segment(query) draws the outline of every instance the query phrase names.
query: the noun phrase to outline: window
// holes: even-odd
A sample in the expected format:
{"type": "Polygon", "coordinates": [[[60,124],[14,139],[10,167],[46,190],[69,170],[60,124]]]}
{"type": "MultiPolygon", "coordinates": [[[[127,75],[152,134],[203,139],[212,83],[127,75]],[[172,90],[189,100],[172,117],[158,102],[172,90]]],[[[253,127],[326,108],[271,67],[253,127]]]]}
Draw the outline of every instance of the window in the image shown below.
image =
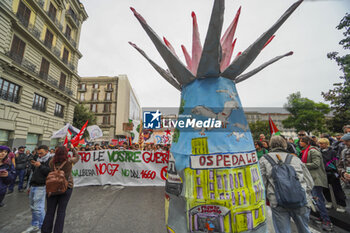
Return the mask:
{"type": "Polygon", "coordinates": [[[14,35],[10,52],[10,55],[16,62],[21,63],[23,58],[25,46],[26,44],[20,39],[15,35],[14,35]]]}
{"type": "Polygon", "coordinates": [[[68,62],[69,52],[65,47],[63,51],[62,61],[67,64],[68,62]]]}
{"type": "Polygon", "coordinates": [[[91,104],[90,107],[91,112],[95,112],[96,114],[97,110],[97,104],[91,104]]]}
{"type": "Polygon", "coordinates": [[[71,36],[71,29],[67,23],[66,28],[65,35],[68,40],[70,40],[71,36]]]}
{"type": "Polygon", "coordinates": [[[27,134],[26,145],[26,149],[31,150],[29,151],[33,151],[38,144],[40,135],[31,133],[29,133],[27,134]]]}
{"type": "Polygon", "coordinates": [[[63,118],[64,114],[63,109],[65,108],[60,104],[56,103],[54,114],[56,116],[63,118]]]}
{"type": "Polygon", "coordinates": [[[28,26],[30,17],[31,11],[21,0],[18,7],[17,16],[19,19],[24,25],[26,27],[28,26]]]}
{"type": "Polygon", "coordinates": [[[94,83],[96,84],[93,84],[93,89],[98,89],[99,88],[99,84],[98,83],[94,83]]]}
{"type": "Polygon", "coordinates": [[[111,94],[112,93],[108,92],[106,94],[106,101],[111,101],[111,94]]]}
{"type": "Polygon", "coordinates": [[[48,76],[50,63],[43,57],[42,60],[40,69],[39,76],[45,79],[47,79],[48,76]]]}
{"type": "Polygon", "coordinates": [[[111,90],[109,89],[112,89],[112,83],[108,83],[107,88],[107,89],[111,90]]]}
{"type": "Polygon", "coordinates": [[[111,104],[104,104],[104,112],[111,112],[111,104]]]}
{"type": "Polygon", "coordinates": [[[99,93],[95,92],[93,93],[92,94],[92,101],[97,101],[98,99],[98,94],[99,93]]]}
{"type": "Polygon", "coordinates": [[[66,75],[65,74],[61,72],[60,80],[59,84],[59,88],[61,89],[65,89],[66,81],[66,75]]]}
{"type": "Polygon", "coordinates": [[[46,30],[46,31],[44,43],[45,45],[46,46],[51,49],[53,40],[53,35],[49,29],[46,30]]]}
{"type": "Polygon", "coordinates": [[[33,104],[32,108],[36,110],[38,110],[44,112],[45,112],[46,100],[47,100],[46,98],[41,96],[37,94],[34,94],[33,104]]]}
{"type": "Polygon", "coordinates": [[[110,116],[103,116],[103,122],[101,122],[105,125],[110,124],[110,116]]]}
{"type": "Polygon", "coordinates": [[[53,20],[51,21],[55,21],[57,10],[51,2],[50,4],[48,14],[48,16],[53,20]]]}
{"type": "Polygon", "coordinates": [[[85,93],[80,93],[80,101],[85,101],[85,93]]]}
{"type": "Polygon", "coordinates": [[[85,83],[81,83],[80,85],[79,83],[79,89],[84,90],[86,90],[86,84],[85,83]]]}
{"type": "Polygon", "coordinates": [[[7,145],[9,141],[9,137],[10,131],[0,129],[0,145],[7,145]]]}
{"type": "Polygon", "coordinates": [[[0,98],[8,101],[18,103],[19,101],[19,91],[20,87],[17,85],[1,78],[0,79],[0,98]]]}

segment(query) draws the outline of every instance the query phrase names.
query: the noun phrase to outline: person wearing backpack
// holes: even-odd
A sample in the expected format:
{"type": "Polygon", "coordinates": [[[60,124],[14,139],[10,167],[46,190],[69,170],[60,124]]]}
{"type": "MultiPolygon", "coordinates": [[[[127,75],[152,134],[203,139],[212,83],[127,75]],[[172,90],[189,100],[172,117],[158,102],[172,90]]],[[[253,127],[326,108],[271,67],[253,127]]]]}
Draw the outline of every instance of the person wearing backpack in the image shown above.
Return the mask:
{"type": "Polygon", "coordinates": [[[328,231],[332,231],[332,225],[327,210],[325,206],[325,200],[323,194],[323,188],[328,188],[327,176],[324,165],[323,160],[322,154],[318,148],[314,146],[314,142],[310,137],[305,136],[300,139],[300,144],[303,148],[302,153],[302,161],[306,166],[310,172],[313,179],[315,185],[312,190],[312,194],[316,201],[316,204],[320,213],[322,224],[322,229],[328,231]]]}
{"type": "Polygon", "coordinates": [[[288,153],[286,141],[280,136],[272,136],[270,140],[270,152],[266,154],[259,160],[260,168],[266,192],[266,196],[269,201],[272,212],[273,225],[276,233],[291,233],[291,218],[293,219],[299,233],[310,233],[308,225],[310,211],[311,195],[310,195],[313,184],[313,182],[310,174],[298,157],[288,153]]]}
{"type": "MultiPolygon", "coordinates": [[[[69,183],[65,192],[61,193],[52,194],[48,193],[47,198],[47,209],[44,221],[41,229],[41,233],[52,233],[52,229],[54,233],[61,233],[63,232],[66,209],[73,190],[73,184],[72,169],[73,165],[79,161],[79,156],[75,149],[72,146],[73,157],[69,158],[68,155],[68,149],[64,146],[59,146],[56,150],[54,156],[50,162],[50,168],[52,172],[58,169],[64,171],[65,181],[69,183]],[[55,217],[56,213],[56,217],[55,224],[53,224],[55,217]]],[[[50,176],[53,175],[51,171],[50,173],[46,182],[49,183],[50,176]]]]}
{"type": "MultiPolygon", "coordinates": [[[[18,190],[19,192],[23,192],[24,191],[23,187],[24,179],[26,173],[27,157],[27,156],[24,151],[25,150],[25,146],[20,146],[15,156],[15,160],[16,176],[14,181],[17,179],[17,175],[19,177],[18,190]]],[[[14,190],[14,188],[15,182],[12,182],[9,186],[8,191],[8,193],[12,193],[14,190]]]]}

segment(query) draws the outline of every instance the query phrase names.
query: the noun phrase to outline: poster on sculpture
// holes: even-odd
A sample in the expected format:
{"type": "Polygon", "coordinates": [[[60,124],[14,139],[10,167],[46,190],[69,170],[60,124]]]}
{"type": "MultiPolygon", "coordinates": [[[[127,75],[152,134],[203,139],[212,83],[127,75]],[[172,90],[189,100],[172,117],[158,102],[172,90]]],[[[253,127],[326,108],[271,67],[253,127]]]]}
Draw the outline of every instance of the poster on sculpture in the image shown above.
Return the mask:
{"type": "Polygon", "coordinates": [[[108,184],[112,185],[135,186],[164,186],[166,178],[167,168],[169,157],[169,152],[161,151],[148,151],[114,150],[100,150],[98,151],[82,151],[78,152],[80,158],[79,162],[75,164],[72,170],[72,174],[75,186],[104,185],[108,184]]]}
{"type": "Polygon", "coordinates": [[[168,177],[166,181],[165,210],[165,219],[167,231],[173,233],[196,232],[249,232],[260,233],[267,232],[265,204],[265,192],[252,137],[235,84],[245,80],[272,64],[283,58],[294,54],[289,52],[274,58],[246,73],[243,73],[253,62],[262,51],[274,38],[274,34],[279,28],[297,8],[301,4],[302,0],[295,3],[264,33],[250,46],[242,52],[238,52],[236,56],[232,57],[236,42],[235,33],[242,8],[239,8],[232,22],[222,36],[223,18],[225,6],[225,0],[215,0],[206,37],[202,47],[200,39],[196,15],[192,12],[193,27],[192,42],[192,55],[183,44],[181,48],[187,65],[182,62],[170,42],[165,37],[163,42],[143,17],[133,7],[131,10],[153,43],[169,69],[163,69],[152,60],[134,43],[129,42],[141,55],[145,57],[164,79],[181,92],[181,96],[178,121],[184,123],[175,128],[172,140],[172,146],[169,156],[168,177]]]}

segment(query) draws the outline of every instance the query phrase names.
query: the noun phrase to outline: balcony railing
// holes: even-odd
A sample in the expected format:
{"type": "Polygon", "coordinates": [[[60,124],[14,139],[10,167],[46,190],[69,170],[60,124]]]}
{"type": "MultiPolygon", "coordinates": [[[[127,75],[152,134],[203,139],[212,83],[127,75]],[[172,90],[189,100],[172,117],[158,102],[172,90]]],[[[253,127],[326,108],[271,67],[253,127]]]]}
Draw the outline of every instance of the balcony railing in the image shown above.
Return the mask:
{"type": "Polygon", "coordinates": [[[33,73],[42,80],[43,80],[61,90],[65,92],[69,95],[73,95],[73,91],[69,88],[65,87],[63,88],[59,88],[58,81],[49,75],[45,73],[41,72],[43,73],[38,72],[35,65],[28,60],[9,51],[5,52],[5,54],[24,68],[32,72],[33,73]]]}
{"type": "Polygon", "coordinates": [[[79,20],[78,20],[76,15],[72,9],[69,9],[66,13],[67,17],[74,23],[76,27],[79,27],[79,20]]]}
{"type": "Polygon", "coordinates": [[[111,87],[106,87],[105,90],[105,92],[113,92],[113,88],[111,87]]]}
{"type": "Polygon", "coordinates": [[[78,91],[81,92],[86,92],[87,90],[85,87],[83,88],[78,88],[78,91]]]}
{"type": "Polygon", "coordinates": [[[21,14],[20,16],[18,13],[16,15],[19,20],[22,24],[23,26],[27,28],[29,24],[29,19],[24,18],[21,14]]]}

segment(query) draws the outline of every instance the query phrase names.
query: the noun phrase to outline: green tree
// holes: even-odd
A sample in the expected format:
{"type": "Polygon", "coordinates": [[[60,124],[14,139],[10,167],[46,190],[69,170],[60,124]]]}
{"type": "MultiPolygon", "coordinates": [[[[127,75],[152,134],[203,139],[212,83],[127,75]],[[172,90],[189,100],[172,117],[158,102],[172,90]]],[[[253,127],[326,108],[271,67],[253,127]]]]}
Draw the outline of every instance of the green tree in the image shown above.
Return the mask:
{"type": "Polygon", "coordinates": [[[255,121],[257,122],[253,122],[249,123],[249,126],[254,140],[259,140],[259,138],[260,134],[264,134],[266,138],[270,138],[270,133],[269,122],[267,121],[255,121]]]}
{"type": "MultiPolygon", "coordinates": [[[[73,126],[79,129],[84,125],[87,120],[89,121],[88,124],[89,125],[95,125],[96,123],[96,119],[95,115],[91,112],[90,112],[88,108],[87,108],[82,104],[77,104],[75,107],[74,111],[73,126]]],[[[86,131],[85,130],[84,137],[86,137],[88,136],[88,132],[86,131]]]]}
{"type": "MultiPolygon", "coordinates": [[[[334,88],[326,92],[322,92],[323,97],[326,101],[330,101],[331,108],[333,112],[334,117],[330,121],[329,129],[335,132],[340,132],[343,126],[350,123],[350,53],[342,56],[337,52],[332,52],[327,54],[328,58],[335,61],[340,68],[343,74],[340,77],[341,81],[333,84],[334,88]]],[[[344,30],[343,34],[345,38],[338,43],[346,50],[350,49],[350,14],[346,13],[345,17],[344,17],[336,28],[339,30],[344,30]]]]}
{"type": "Polygon", "coordinates": [[[321,103],[317,103],[307,98],[302,98],[300,92],[290,94],[287,98],[288,102],[283,107],[290,112],[291,116],[281,122],[285,128],[295,128],[297,131],[304,130],[309,133],[312,132],[326,132],[326,119],[325,115],[330,112],[330,108],[327,104],[321,103]]]}

